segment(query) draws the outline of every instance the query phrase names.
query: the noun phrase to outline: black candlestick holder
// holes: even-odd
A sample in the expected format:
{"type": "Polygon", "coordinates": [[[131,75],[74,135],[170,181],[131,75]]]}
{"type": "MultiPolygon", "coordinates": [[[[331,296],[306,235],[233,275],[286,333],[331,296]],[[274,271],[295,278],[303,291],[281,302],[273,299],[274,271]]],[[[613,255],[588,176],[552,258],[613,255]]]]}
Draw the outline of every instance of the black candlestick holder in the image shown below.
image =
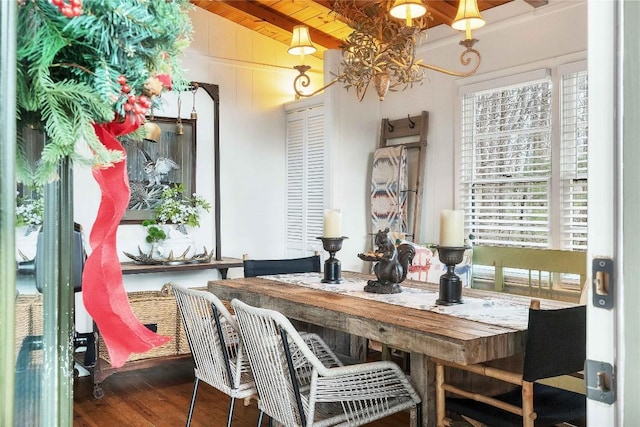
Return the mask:
{"type": "Polygon", "coordinates": [[[343,236],[341,237],[316,237],[323,241],[323,248],[330,254],[329,258],[325,260],[324,267],[324,278],[320,281],[323,283],[338,284],[343,282],[341,275],[341,262],[335,257],[335,253],[339,251],[342,247],[343,240],[349,238],[343,236]]]}
{"type": "Polygon", "coordinates": [[[449,247],[436,245],[440,262],[447,266],[447,272],[440,277],[439,288],[439,297],[436,301],[436,305],[451,305],[463,303],[461,296],[462,292],[462,282],[460,278],[455,272],[455,266],[463,260],[465,250],[469,247],[449,247]]]}

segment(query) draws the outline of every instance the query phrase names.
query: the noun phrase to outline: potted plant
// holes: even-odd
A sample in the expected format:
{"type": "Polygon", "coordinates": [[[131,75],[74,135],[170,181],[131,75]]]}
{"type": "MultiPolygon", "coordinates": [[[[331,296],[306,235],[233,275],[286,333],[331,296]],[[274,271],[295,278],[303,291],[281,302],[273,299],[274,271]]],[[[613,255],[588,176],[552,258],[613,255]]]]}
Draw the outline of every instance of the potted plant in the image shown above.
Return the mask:
{"type": "Polygon", "coordinates": [[[186,226],[197,227],[200,225],[200,214],[203,210],[208,212],[212,205],[204,198],[194,193],[190,196],[184,195],[184,186],[182,183],[174,186],[168,186],[163,190],[160,203],[156,210],[156,221],[161,224],[174,224],[176,229],[187,235],[186,226]]]}
{"type": "Polygon", "coordinates": [[[31,196],[17,197],[16,216],[16,260],[19,262],[29,261],[35,258],[37,247],[37,232],[40,228],[43,222],[44,204],[41,192],[34,191],[31,196]]]}
{"type": "Polygon", "coordinates": [[[163,229],[159,226],[155,220],[151,219],[142,221],[142,226],[146,228],[147,232],[145,239],[146,242],[150,245],[149,256],[154,257],[158,257],[159,253],[160,243],[164,241],[167,237],[167,235],[163,229]]]}
{"type": "Polygon", "coordinates": [[[146,220],[141,223],[147,230],[147,235],[145,239],[147,243],[152,244],[161,242],[167,238],[165,231],[158,226],[155,220],[146,220]]]}
{"type": "Polygon", "coordinates": [[[38,229],[42,225],[44,205],[42,197],[40,193],[34,192],[31,197],[17,197],[16,216],[16,227],[26,227],[25,235],[27,235],[38,229]]]}
{"type": "Polygon", "coordinates": [[[162,246],[157,249],[163,258],[187,258],[195,255],[195,243],[187,231],[187,226],[192,227],[199,227],[200,223],[200,216],[202,211],[209,211],[212,205],[203,197],[194,193],[190,196],[184,195],[184,184],[179,184],[174,186],[168,186],[163,190],[160,203],[156,210],[155,221],[159,224],[165,224],[164,230],[167,237],[164,241],[162,246]]]}

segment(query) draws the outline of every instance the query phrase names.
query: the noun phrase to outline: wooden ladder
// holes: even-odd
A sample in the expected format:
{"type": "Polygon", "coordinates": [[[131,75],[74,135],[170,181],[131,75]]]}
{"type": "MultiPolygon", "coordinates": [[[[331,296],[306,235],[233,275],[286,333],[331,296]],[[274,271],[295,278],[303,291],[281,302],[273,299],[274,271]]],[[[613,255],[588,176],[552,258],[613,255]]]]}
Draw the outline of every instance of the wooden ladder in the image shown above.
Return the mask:
{"type": "Polygon", "coordinates": [[[408,237],[415,242],[419,238],[422,208],[423,188],[426,154],[428,123],[428,112],[423,111],[420,115],[406,117],[402,119],[391,120],[384,118],[381,122],[380,141],[379,148],[402,145],[407,148],[407,163],[409,179],[409,183],[407,206],[407,223],[408,237]]]}
{"type": "MultiPolygon", "coordinates": [[[[423,185],[425,168],[428,124],[428,112],[422,111],[420,115],[393,120],[385,118],[381,120],[380,141],[379,148],[403,145],[407,151],[408,182],[407,213],[407,239],[415,242],[419,239],[422,209],[423,185]]],[[[383,343],[367,342],[367,348],[380,348],[382,360],[391,360],[393,350],[383,343]]],[[[403,370],[408,371],[408,353],[401,352],[397,355],[402,358],[403,370]]]]}

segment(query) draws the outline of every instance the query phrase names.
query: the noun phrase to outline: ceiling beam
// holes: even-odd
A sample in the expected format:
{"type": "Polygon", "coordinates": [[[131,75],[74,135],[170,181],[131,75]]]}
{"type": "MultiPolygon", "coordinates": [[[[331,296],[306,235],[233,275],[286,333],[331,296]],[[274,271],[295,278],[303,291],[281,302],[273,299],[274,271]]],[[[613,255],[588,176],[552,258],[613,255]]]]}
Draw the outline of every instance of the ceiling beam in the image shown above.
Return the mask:
{"type": "MultiPolygon", "coordinates": [[[[218,0],[219,2],[271,24],[291,33],[293,32],[293,27],[302,23],[287,16],[273,10],[265,8],[256,2],[247,0],[218,0]]],[[[318,44],[328,49],[337,49],[343,43],[339,39],[310,27],[309,29],[311,37],[314,43],[318,44]]]]}
{"type": "Polygon", "coordinates": [[[434,23],[430,23],[430,25],[438,25],[439,23],[443,23],[450,26],[452,23],[457,11],[457,8],[443,1],[439,2],[430,1],[426,3],[427,5],[427,10],[430,12],[434,19],[434,23]]]}

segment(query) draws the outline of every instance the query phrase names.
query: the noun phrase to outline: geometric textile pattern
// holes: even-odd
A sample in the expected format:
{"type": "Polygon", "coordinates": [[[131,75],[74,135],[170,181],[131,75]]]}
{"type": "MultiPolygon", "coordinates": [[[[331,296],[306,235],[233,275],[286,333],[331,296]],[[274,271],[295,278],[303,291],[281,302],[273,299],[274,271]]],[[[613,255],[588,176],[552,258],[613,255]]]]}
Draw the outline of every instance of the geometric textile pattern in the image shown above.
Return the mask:
{"type": "Polygon", "coordinates": [[[406,216],[408,171],[407,166],[407,152],[405,146],[390,146],[378,149],[374,152],[372,172],[371,193],[371,215],[372,225],[371,232],[375,233],[388,227],[391,233],[407,234],[407,220],[406,216]]]}

